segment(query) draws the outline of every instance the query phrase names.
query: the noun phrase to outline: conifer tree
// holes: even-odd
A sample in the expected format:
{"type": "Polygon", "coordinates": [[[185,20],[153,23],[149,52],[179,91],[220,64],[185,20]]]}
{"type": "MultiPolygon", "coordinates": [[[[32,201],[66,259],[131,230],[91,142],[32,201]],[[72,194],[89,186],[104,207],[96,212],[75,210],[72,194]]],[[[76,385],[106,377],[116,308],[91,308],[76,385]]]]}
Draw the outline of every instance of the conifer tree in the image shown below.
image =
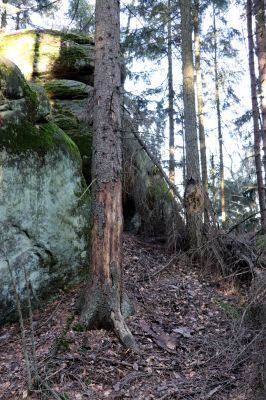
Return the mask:
{"type": "Polygon", "coordinates": [[[123,216],[122,209],[122,165],[121,142],[121,120],[120,111],[121,101],[120,97],[121,87],[120,54],[120,2],[116,0],[96,0],[95,65],[95,76],[94,81],[95,101],[93,122],[94,126],[92,164],[92,216],[91,247],[91,272],[90,281],[85,292],[85,298],[81,318],[88,328],[100,328],[113,329],[123,344],[130,347],[137,348],[134,339],[126,324],[122,315],[123,290],[122,249],[123,216]]]}
{"type": "Polygon", "coordinates": [[[187,234],[189,243],[191,247],[196,247],[201,245],[202,241],[202,225],[203,199],[203,193],[200,176],[200,170],[197,138],[196,115],[194,81],[194,71],[192,47],[192,13],[190,0],[180,0],[182,42],[181,43],[182,51],[183,89],[184,109],[185,146],[186,148],[186,173],[185,196],[185,205],[187,221],[187,234]]]}
{"type": "Polygon", "coordinates": [[[252,111],[253,122],[254,142],[254,154],[256,170],[258,194],[260,210],[261,222],[261,228],[264,233],[266,230],[266,209],[265,194],[263,182],[263,178],[261,156],[261,133],[259,123],[259,111],[257,99],[256,76],[255,72],[254,53],[254,45],[252,23],[252,0],[247,0],[246,8],[247,24],[248,37],[249,53],[249,59],[250,79],[251,89],[252,111]]]}

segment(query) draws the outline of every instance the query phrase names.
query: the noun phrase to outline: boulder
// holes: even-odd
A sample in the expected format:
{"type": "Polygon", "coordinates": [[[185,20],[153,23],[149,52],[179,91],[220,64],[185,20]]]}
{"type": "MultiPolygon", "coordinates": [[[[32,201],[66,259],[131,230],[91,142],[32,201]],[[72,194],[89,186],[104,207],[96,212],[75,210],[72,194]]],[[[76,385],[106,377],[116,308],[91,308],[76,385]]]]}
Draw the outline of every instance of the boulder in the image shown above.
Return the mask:
{"type": "Polygon", "coordinates": [[[93,91],[93,88],[85,84],[85,83],[72,80],[62,79],[51,80],[47,81],[44,85],[45,90],[50,99],[77,99],[88,98],[89,94],[93,91]]]}
{"type": "Polygon", "coordinates": [[[16,308],[15,305],[12,278],[16,281],[16,286],[22,301],[22,305],[26,304],[27,293],[25,281],[29,281],[32,300],[38,302],[57,290],[75,282],[88,264],[90,197],[82,174],[80,153],[75,143],[53,122],[46,117],[48,111],[47,100],[42,92],[27,84],[18,68],[12,62],[0,58],[0,83],[1,87],[0,112],[0,212],[0,323],[12,317],[16,308]],[[40,98],[43,106],[40,107],[40,98]]]}
{"type": "Polygon", "coordinates": [[[167,242],[169,247],[182,247],[181,239],[184,235],[184,221],[180,213],[180,209],[166,182],[155,165],[145,151],[138,142],[132,131],[132,122],[127,119],[123,122],[126,134],[122,140],[123,150],[123,198],[124,216],[128,229],[140,233],[150,236],[154,236],[167,242]]]}
{"type": "Polygon", "coordinates": [[[14,62],[21,70],[27,80],[44,80],[56,78],[69,79],[73,79],[90,84],[93,82],[94,59],[94,48],[92,39],[84,36],[52,30],[39,30],[26,29],[8,33],[1,36],[0,47],[0,54],[14,62]]]}
{"type": "Polygon", "coordinates": [[[58,126],[68,134],[78,147],[79,149],[82,160],[82,172],[88,185],[91,181],[91,167],[92,145],[92,134],[93,136],[92,126],[87,123],[85,116],[87,103],[88,103],[88,98],[84,99],[78,100],[68,100],[54,99],[52,102],[52,119],[58,126]]]}

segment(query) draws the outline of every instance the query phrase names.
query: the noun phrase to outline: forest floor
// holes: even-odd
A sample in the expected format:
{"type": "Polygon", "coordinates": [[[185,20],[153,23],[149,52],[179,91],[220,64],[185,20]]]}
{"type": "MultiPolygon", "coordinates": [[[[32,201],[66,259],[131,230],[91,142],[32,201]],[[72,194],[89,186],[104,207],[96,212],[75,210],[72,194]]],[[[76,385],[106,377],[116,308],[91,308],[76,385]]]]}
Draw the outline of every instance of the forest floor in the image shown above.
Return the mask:
{"type": "MultiPolygon", "coordinates": [[[[235,288],[232,284],[225,284],[220,277],[201,270],[190,264],[184,256],[174,259],[157,244],[146,242],[140,238],[126,234],[124,238],[125,283],[128,294],[135,306],[135,314],[127,321],[142,350],[139,355],[123,348],[112,332],[101,331],[84,331],[75,312],[75,306],[81,287],[77,288],[56,298],[43,308],[34,312],[36,351],[41,376],[46,379],[52,389],[58,393],[63,400],[100,399],[168,400],[172,399],[197,400],[243,400],[252,399],[245,384],[245,362],[243,361],[239,325],[235,322],[240,315],[246,300],[244,292],[235,288]]],[[[26,389],[25,367],[23,359],[19,325],[14,323],[0,327],[0,396],[1,400],[16,399],[40,399],[37,391],[29,396],[26,389]]],[[[26,333],[30,344],[29,324],[26,324],[26,333]]],[[[53,399],[52,395],[47,395],[47,399],[53,399]]]]}

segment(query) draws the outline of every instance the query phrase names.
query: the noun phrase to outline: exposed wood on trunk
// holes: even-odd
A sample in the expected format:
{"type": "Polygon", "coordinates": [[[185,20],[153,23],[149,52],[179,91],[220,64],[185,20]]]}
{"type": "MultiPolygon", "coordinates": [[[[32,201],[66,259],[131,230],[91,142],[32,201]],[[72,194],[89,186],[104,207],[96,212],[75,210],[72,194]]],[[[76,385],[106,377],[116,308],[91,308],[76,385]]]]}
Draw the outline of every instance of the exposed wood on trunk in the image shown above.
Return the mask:
{"type": "Polygon", "coordinates": [[[225,185],[224,170],[223,147],[223,142],[222,125],[221,116],[220,93],[220,85],[218,69],[217,42],[216,16],[215,13],[215,5],[213,5],[213,23],[214,45],[214,62],[215,84],[215,99],[217,118],[218,137],[219,147],[219,167],[220,189],[220,197],[221,219],[222,225],[224,225],[226,220],[225,203],[225,185]]]}
{"type": "Polygon", "coordinates": [[[191,4],[191,0],[180,0],[181,22],[182,52],[183,86],[184,114],[185,139],[186,149],[186,173],[185,196],[185,204],[187,223],[187,234],[189,245],[192,247],[200,246],[202,241],[202,216],[204,201],[203,192],[200,177],[200,169],[198,149],[197,139],[196,116],[195,100],[194,81],[194,72],[192,46],[192,25],[191,4]]]}
{"type": "Polygon", "coordinates": [[[262,125],[262,130],[263,154],[264,176],[264,183],[266,187],[266,37],[265,14],[265,5],[264,0],[254,0],[254,9],[256,25],[255,30],[256,36],[257,52],[259,72],[259,80],[261,105],[262,125]]]}
{"type": "Polygon", "coordinates": [[[175,184],[175,147],[174,126],[174,99],[173,76],[173,70],[172,47],[172,29],[171,16],[172,18],[171,11],[171,0],[168,0],[168,16],[167,27],[168,31],[167,42],[168,71],[168,108],[169,130],[169,180],[175,184]]]}
{"type": "Polygon", "coordinates": [[[250,81],[251,87],[252,109],[253,122],[254,140],[254,152],[257,181],[258,193],[260,210],[261,226],[262,230],[265,232],[266,228],[266,212],[265,193],[263,185],[263,178],[261,157],[260,142],[261,134],[260,136],[259,117],[259,112],[257,100],[256,81],[255,69],[254,62],[254,43],[253,39],[252,18],[252,0],[247,0],[246,10],[247,20],[248,39],[249,53],[249,59],[250,81]]]}
{"type": "Polygon", "coordinates": [[[123,217],[122,210],[122,188],[121,177],[122,171],[120,97],[121,80],[120,65],[120,46],[119,1],[105,0],[96,0],[96,33],[95,44],[96,50],[94,87],[95,91],[94,126],[92,165],[92,220],[91,245],[91,272],[90,281],[85,292],[85,299],[81,317],[84,323],[90,328],[100,328],[113,329],[124,345],[136,349],[136,343],[123,318],[121,308],[123,297],[123,285],[122,256],[121,252],[122,246],[123,217]]]}

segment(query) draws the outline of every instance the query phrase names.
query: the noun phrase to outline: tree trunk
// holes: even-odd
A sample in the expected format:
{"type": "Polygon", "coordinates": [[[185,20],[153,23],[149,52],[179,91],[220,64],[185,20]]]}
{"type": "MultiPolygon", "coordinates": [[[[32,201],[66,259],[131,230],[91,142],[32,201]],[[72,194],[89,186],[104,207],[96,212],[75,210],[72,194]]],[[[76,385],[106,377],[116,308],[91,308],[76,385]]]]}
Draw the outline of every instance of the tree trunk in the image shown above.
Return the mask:
{"type": "Polygon", "coordinates": [[[122,202],[122,188],[121,177],[122,171],[120,99],[121,84],[120,61],[120,28],[119,15],[120,9],[118,0],[96,0],[96,7],[95,70],[94,87],[95,93],[92,171],[92,220],[91,243],[91,272],[90,281],[85,293],[85,299],[81,317],[82,321],[90,328],[94,329],[98,328],[113,329],[123,344],[129,347],[136,348],[136,343],[123,318],[121,308],[123,296],[122,278],[122,237],[123,225],[122,202]]]}
{"type": "Polygon", "coordinates": [[[199,0],[195,0],[194,4],[195,8],[194,19],[194,37],[195,59],[196,80],[197,94],[198,117],[199,125],[199,134],[200,150],[200,154],[202,177],[202,184],[207,194],[208,192],[208,184],[207,161],[206,154],[205,131],[205,117],[203,95],[202,83],[201,62],[200,48],[199,25],[199,0]]]}
{"type": "Polygon", "coordinates": [[[174,126],[174,99],[173,76],[173,71],[172,48],[172,26],[171,19],[172,15],[171,10],[171,0],[168,0],[168,17],[167,26],[168,30],[167,43],[168,69],[168,108],[169,130],[169,178],[172,183],[175,183],[175,147],[174,126]]]}
{"type": "Polygon", "coordinates": [[[211,154],[211,172],[210,170],[211,183],[212,201],[214,212],[217,216],[217,197],[216,180],[216,171],[214,159],[214,154],[211,154]]]}
{"type": "Polygon", "coordinates": [[[263,157],[264,173],[264,183],[266,186],[266,38],[265,15],[265,9],[264,0],[254,0],[254,9],[256,25],[256,36],[257,52],[259,72],[259,80],[260,92],[261,104],[262,126],[263,157]]]}
{"type": "Polygon", "coordinates": [[[215,15],[215,7],[213,4],[213,22],[214,44],[214,62],[215,84],[215,99],[217,118],[218,135],[219,147],[219,168],[220,190],[220,197],[221,219],[222,225],[224,226],[226,220],[225,203],[225,190],[224,171],[223,148],[223,139],[222,132],[221,117],[220,94],[220,86],[218,70],[217,44],[216,16],[215,15]]]}
{"type": "MultiPolygon", "coordinates": [[[[6,8],[4,8],[2,9],[1,18],[1,30],[5,31],[7,24],[7,12],[6,8]]],[[[5,6],[8,2],[8,0],[2,0],[2,4],[5,6]]]]}
{"type": "Polygon", "coordinates": [[[266,212],[265,193],[263,185],[263,178],[261,158],[260,144],[261,134],[259,124],[259,112],[257,100],[256,83],[256,79],[254,61],[254,43],[253,39],[252,18],[252,0],[247,0],[246,8],[247,20],[248,39],[249,53],[249,62],[250,78],[251,88],[252,110],[253,120],[254,142],[254,151],[257,180],[258,193],[260,210],[261,222],[261,228],[264,233],[266,230],[266,212]]]}
{"type": "Polygon", "coordinates": [[[19,30],[20,28],[20,17],[21,13],[19,12],[17,12],[16,15],[16,25],[15,30],[19,30]]]}
{"type": "Polygon", "coordinates": [[[200,170],[198,149],[196,121],[195,96],[194,85],[194,72],[192,46],[192,27],[191,0],[180,0],[181,22],[182,52],[183,87],[184,117],[186,156],[186,167],[185,204],[187,223],[187,234],[189,245],[192,247],[200,246],[202,241],[202,215],[204,203],[204,199],[200,176],[200,170]]]}

